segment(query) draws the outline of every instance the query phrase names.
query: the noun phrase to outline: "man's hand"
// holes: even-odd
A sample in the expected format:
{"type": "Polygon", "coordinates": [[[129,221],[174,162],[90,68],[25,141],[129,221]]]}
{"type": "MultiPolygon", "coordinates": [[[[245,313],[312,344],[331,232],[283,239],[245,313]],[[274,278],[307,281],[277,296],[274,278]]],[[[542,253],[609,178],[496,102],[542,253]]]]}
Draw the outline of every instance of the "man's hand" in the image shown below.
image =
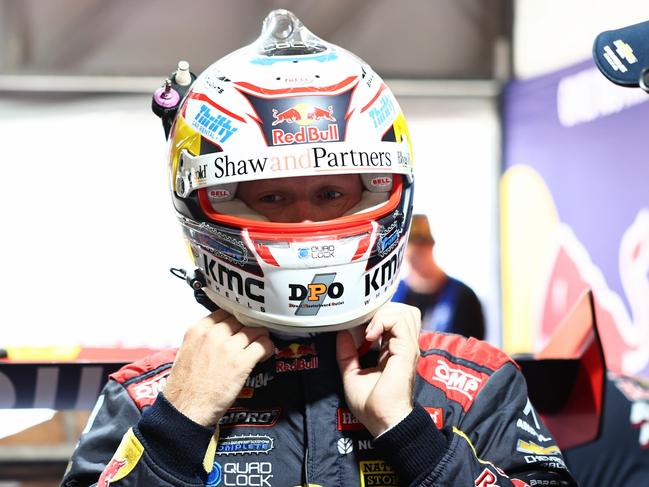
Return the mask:
{"type": "Polygon", "coordinates": [[[357,349],[349,331],[338,332],[337,341],[337,358],[341,372],[347,403],[351,411],[375,437],[393,426],[407,416],[413,410],[413,393],[417,362],[420,354],[418,340],[421,324],[421,314],[417,308],[399,303],[387,303],[379,309],[364,331],[366,340],[372,342],[382,338],[381,353],[377,367],[361,369],[357,349]]]}
{"type": "Polygon", "coordinates": [[[217,310],[188,329],[171,371],[163,392],[167,400],[180,412],[195,422],[207,426],[214,426],[233,403],[255,365],[271,356],[274,352],[274,345],[270,339],[266,328],[245,327],[224,310],[217,310]]]}

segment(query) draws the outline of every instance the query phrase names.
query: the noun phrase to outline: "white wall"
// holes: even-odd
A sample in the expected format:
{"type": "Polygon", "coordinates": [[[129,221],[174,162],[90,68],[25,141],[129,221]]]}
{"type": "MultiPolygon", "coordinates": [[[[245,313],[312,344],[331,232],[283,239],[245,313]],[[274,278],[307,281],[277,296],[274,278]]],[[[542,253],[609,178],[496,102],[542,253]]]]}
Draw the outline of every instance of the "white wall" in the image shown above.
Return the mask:
{"type": "Polygon", "coordinates": [[[466,99],[429,99],[407,98],[399,101],[409,123],[415,160],[416,181],[415,186],[415,212],[427,214],[436,240],[435,251],[436,260],[445,271],[472,287],[482,302],[488,329],[487,339],[496,344],[500,344],[500,312],[498,230],[497,215],[500,156],[499,148],[500,132],[495,102],[486,98],[466,99]]]}
{"type": "MultiPolygon", "coordinates": [[[[0,102],[0,139],[3,149],[3,189],[0,193],[4,236],[0,237],[0,295],[0,347],[11,345],[90,345],[161,346],[180,343],[185,328],[206,313],[194,301],[189,287],[169,274],[169,266],[189,266],[189,259],[167,190],[164,135],[159,120],[150,113],[148,95],[53,102],[0,102]]],[[[416,211],[428,213],[438,242],[438,260],[448,272],[470,284],[483,300],[489,323],[499,328],[496,211],[497,152],[498,130],[494,104],[483,100],[439,100],[407,98],[401,101],[410,123],[417,167],[416,211]]],[[[499,340],[499,331],[489,337],[499,340]]]]}
{"type": "Polygon", "coordinates": [[[596,36],[602,31],[614,29],[649,20],[649,3],[645,0],[515,0],[514,45],[514,70],[516,77],[526,78],[557,70],[591,58],[592,47],[596,36]]]}
{"type": "Polygon", "coordinates": [[[189,260],[167,191],[163,132],[159,120],[150,112],[148,95],[130,98],[88,99],[84,101],[14,103],[0,102],[0,137],[3,150],[3,189],[0,193],[3,227],[0,243],[1,294],[0,319],[0,346],[65,344],[160,346],[180,339],[186,326],[205,313],[195,304],[189,287],[169,273],[169,267],[183,265],[189,260]]]}

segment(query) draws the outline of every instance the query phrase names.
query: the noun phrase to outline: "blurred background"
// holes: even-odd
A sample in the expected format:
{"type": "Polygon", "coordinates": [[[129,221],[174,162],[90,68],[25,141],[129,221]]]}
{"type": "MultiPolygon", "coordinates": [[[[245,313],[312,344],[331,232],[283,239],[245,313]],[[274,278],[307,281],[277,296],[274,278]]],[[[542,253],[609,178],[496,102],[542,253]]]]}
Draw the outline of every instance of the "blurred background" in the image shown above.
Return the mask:
{"type": "MultiPolygon", "coordinates": [[[[0,146],[6,171],[0,196],[3,230],[0,240],[0,347],[30,360],[77,358],[81,348],[158,348],[180,343],[185,327],[204,315],[183,282],[170,275],[168,268],[191,265],[167,193],[164,134],[159,120],[150,112],[151,94],[184,58],[197,74],[221,56],[254,40],[269,9],[290,8],[314,34],[356,53],[382,75],[399,100],[410,126],[417,174],[415,212],[427,214],[436,241],[435,256],[442,269],[473,287],[486,315],[487,340],[509,352],[530,352],[541,347],[584,289],[593,288],[608,365],[621,372],[649,376],[649,169],[644,146],[649,94],[609,84],[596,69],[590,54],[597,33],[649,19],[649,4],[641,0],[344,0],[258,0],[126,1],[76,0],[0,0],[0,146]]],[[[0,407],[0,453],[0,487],[56,485],[89,412],[58,412],[54,401],[49,409],[17,409],[18,385],[0,371],[0,407]]]]}

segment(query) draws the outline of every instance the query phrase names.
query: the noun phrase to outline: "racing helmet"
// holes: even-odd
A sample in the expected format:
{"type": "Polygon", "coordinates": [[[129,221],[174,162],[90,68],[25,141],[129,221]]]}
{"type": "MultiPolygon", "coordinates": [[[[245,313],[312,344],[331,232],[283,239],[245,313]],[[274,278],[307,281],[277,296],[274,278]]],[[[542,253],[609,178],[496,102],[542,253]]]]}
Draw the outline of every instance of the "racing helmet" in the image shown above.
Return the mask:
{"type": "Polygon", "coordinates": [[[195,264],[202,275],[203,290],[215,304],[231,313],[243,324],[294,333],[343,329],[369,321],[378,307],[390,299],[396,287],[411,219],[413,195],[412,151],[406,122],[394,95],[372,68],[356,56],[315,36],[288,10],[274,10],[266,17],[259,39],[217,61],[196,78],[188,76],[186,64],[174,74],[188,85],[168,125],[170,182],[173,202],[195,264]],[[236,196],[239,182],[302,176],[342,174],[360,178],[364,189],[360,202],[345,214],[332,220],[303,223],[277,223],[257,213],[236,196]]]}

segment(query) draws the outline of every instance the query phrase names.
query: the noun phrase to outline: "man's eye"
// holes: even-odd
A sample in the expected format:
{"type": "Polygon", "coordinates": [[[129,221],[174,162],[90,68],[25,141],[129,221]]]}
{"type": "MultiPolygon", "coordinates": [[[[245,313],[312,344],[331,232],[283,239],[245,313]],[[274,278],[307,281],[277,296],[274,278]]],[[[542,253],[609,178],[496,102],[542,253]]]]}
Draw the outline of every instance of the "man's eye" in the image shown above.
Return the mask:
{"type": "Polygon", "coordinates": [[[275,203],[279,202],[283,200],[282,196],[281,196],[277,194],[266,194],[268,195],[260,196],[259,200],[264,203],[275,203]]]}
{"type": "Polygon", "coordinates": [[[323,199],[328,200],[332,200],[340,198],[342,195],[342,193],[338,191],[332,190],[327,190],[322,193],[322,195],[323,199]]]}

